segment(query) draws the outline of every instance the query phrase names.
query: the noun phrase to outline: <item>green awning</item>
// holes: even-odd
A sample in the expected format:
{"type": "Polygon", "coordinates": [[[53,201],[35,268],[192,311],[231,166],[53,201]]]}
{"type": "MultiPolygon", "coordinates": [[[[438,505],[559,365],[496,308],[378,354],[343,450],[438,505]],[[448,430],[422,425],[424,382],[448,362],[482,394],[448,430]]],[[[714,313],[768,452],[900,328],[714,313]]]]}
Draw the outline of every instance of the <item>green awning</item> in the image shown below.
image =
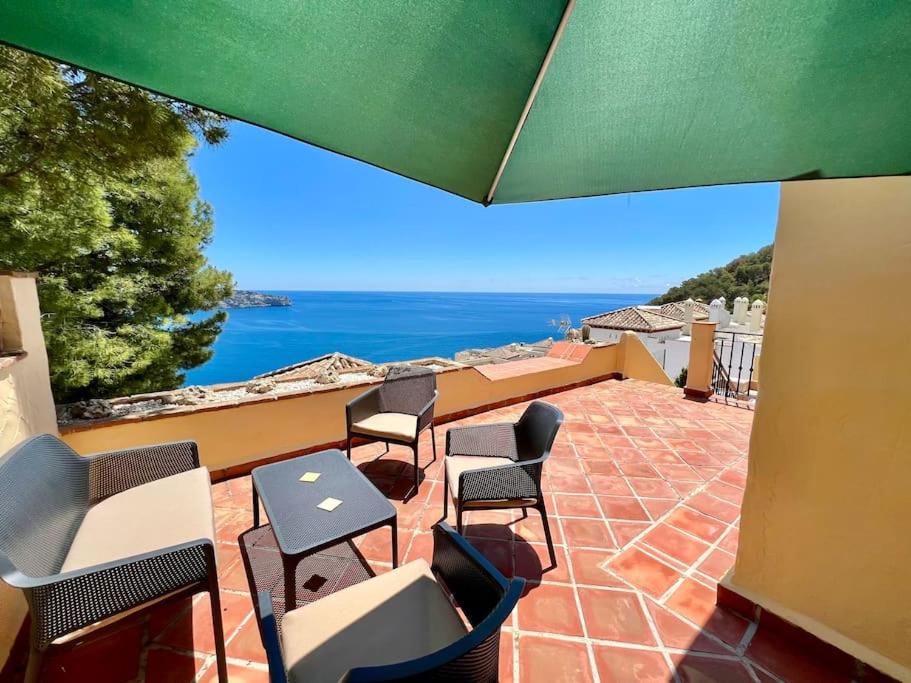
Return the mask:
{"type": "Polygon", "coordinates": [[[516,202],[688,186],[790,179],[907,174],[911,171],[911,3],[906,0],[693,0],[579,0],[575,3],[564,0],[188,0],[16,0],[0,4],[0,40],[268,128],[480,202],[516,202]]]}

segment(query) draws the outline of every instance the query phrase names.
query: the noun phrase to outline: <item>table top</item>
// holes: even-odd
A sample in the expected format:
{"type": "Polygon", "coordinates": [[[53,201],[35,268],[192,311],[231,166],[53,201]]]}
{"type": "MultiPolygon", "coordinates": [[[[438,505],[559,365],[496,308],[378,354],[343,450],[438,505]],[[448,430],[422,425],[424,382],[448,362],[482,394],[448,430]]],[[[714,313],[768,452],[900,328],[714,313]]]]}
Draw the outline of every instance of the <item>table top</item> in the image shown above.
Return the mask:
{"type": "Polygon", "coordinates": [[[310,553],[385,524],[395,523],[396,509],[390,502],[346,457],[341,451],[333,449],[255,468],[252,472],[253,485],[261,499],[281,550],[286,556],[310,553]],[[332,512],[316,507],[328,497],[342,500],[332,512]],[[301,482],[300,477],[308,472],[320,473],[316,482],[301,482]]]}

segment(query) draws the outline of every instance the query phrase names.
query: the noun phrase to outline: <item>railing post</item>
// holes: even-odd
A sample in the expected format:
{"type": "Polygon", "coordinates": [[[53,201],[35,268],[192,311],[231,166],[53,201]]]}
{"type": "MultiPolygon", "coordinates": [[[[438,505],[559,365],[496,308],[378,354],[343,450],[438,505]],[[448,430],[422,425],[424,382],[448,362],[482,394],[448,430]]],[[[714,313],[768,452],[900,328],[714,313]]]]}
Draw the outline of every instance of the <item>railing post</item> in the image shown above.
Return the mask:
{"type": "Polygon", "coordinates": [[[713,391],[711,384],[714,363],[715,333],[717,322],[692,322],[686,387],[684,389],[685,395],[696,398],[707,398],[712,395],[713,391]]]}

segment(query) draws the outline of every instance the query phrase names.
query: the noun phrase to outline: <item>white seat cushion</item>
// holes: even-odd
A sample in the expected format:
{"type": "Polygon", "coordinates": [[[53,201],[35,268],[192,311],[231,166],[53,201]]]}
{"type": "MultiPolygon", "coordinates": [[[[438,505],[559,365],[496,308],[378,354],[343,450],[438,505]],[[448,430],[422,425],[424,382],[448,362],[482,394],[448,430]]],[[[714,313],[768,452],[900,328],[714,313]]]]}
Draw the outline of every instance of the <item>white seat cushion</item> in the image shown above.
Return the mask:
{"type": "Polygon", "coordinates": [[[352,424],[352,431],[362,434],[379,437],[387,437],[392,439],[409,441],[415,439],[418,417],[411,415],[391,412],[376,414],[352,424]]]}
{"type": "MultiPolygon", "coordinates": [[[[469,470],[484,469],[499,466],[516,464],[513,460],[503,457],[471,456],[446,456],[445,462],[448,484],[451,495],[454,500],[458,500],[459,475],[464,471],[469,470]]],[[[537,501],[533,498],[526,499],[503,499],[484,501],[470,501],[464,504],[465,510],[474,507],[502,507],[506,508],[521,507],[527,505],[534,505],[537,501]]]]}
{"type": "Polygon", "coordinates": [[[114,495],[91,507],[83,520],[61,569],[62,573],[161,549],[173,545],[205,538],[215,542],[215,532],[210,479],[207,468],[201,467],[138,486],[114,495]]]}
{"type": "Polygon", "coordinates": [[[359,667],[391,664],[411,660],[434,652],[458,640],[467,633],[467,629],[434,577],[426,561],[417,560],[394,570],[350,587],[286,614],[282,624],[282,649],[290,680],[296,683],[337,682],[349,670],[359,667]]]}

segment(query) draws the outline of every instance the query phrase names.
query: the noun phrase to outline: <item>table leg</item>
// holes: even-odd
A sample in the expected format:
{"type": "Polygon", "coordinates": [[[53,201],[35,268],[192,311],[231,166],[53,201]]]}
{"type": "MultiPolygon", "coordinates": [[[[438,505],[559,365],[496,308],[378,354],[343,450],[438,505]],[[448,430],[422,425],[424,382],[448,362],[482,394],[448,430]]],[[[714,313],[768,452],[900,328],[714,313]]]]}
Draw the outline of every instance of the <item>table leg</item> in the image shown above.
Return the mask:
{"type": "Polygon", "coordinates": [[[297,558],[283,557],[284,580],[285,594],[285,609],[286,613],[296,608],[296,569],[298,562],[297,558]]]}
{"type": "Polygon", "coordinates": [[[393,568],[398,567],[398,558],[397,535],[397,524],[395,519],[391,524],[391,533],[392,555],[392,564],[393,568]]]}
{"type": "Polygon", "coordinates": [[[255,483],[252,483],[251,487],[252,491],[253,519],[253,528],[259,527],[259,498],[255,483]]]}

